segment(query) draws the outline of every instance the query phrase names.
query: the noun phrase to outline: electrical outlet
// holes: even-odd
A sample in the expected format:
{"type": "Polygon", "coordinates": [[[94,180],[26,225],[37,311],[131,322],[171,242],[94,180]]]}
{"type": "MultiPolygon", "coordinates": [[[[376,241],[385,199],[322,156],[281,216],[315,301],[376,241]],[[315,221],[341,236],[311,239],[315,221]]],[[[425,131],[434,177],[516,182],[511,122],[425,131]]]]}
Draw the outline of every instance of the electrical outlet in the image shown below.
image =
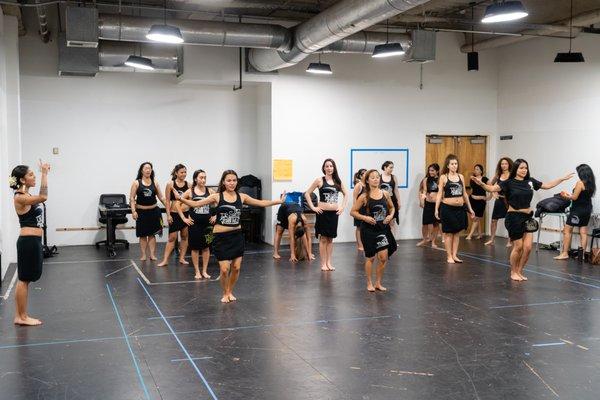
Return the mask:
{"type": "Polygon", "coordinates": [[[58,155],[59,153],[59,149],[58,147],[54,147],[52,151],[52,152],[54,155],[58,155]]]}

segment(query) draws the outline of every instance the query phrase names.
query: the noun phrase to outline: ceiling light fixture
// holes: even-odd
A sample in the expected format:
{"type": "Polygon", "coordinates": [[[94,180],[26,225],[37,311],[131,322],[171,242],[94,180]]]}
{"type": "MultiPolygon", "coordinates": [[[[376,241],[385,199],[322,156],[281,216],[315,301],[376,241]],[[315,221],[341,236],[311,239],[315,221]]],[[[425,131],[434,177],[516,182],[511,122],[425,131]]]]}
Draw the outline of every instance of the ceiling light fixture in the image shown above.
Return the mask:
{"type": "Polygon", "coordinates": [[[585,62],[582,52],[572,52],[572,40],[573,36],[572,33],[573,11],[573,0],[571,0],[570,22],[569,39],[569,52],[566,53],[562,52],[558,52],[554,60],[555,63],[578,63],[585,62]]]}
{"type": "Polygon", "coordinates": [[[404,55],[405,51],[400,43],[389,43],[389,18],[386,22],[386,43],[384,44],[376,45],[372,54],[372,58],[385,58],[395,56],[404,55]]]}
{"type": "Polygon", "coordinates": [[[130,55],[124,64],[130,67],[143,70],[154,70],[154,66],[149,58],[144,57],[135,55],[130,55]]]}
{"type": "MultiPolygon", "coordinates": [[[[471,32],[471,51],[467,55],[468,67],[468,71],[478,71],[479,67],[478,52],[474,52],[474,24],[471,27],[472,34],[471,32]]],[[[474,8],[476,3],[472,2],[469,4],[471,7],[471,17],[472,23],[474,20],[474,8]]]]}
{"type": "Polygon", "coordinates": [[[321,62],[321,54],[319,53],[318,58],[319,56],[319,59],[317,63],[310,63],[307,69],[306,68],[306,72],[316,74],[330,75],[333,74],[331,67],[329,64],[321,62]]]}
{"type": "Polygon", "coordinates": [[[168,25],[166,19],[167,9],[166,0],[164,0],[164,23],[161,25],[159,24],[155,24],[151,26],[150,30],[146,36],[147,39],[157,42],[173,44],[180,44],[184,42],[180,29],[176,26],[168,25]]]}
{"type": "Polygon", "coordinates": [[[487,23],[494,23],[518,20],[528,16],[528,13],[521,1],[496,1],[487,7],[483,18],[480,22],[487,23]]]}

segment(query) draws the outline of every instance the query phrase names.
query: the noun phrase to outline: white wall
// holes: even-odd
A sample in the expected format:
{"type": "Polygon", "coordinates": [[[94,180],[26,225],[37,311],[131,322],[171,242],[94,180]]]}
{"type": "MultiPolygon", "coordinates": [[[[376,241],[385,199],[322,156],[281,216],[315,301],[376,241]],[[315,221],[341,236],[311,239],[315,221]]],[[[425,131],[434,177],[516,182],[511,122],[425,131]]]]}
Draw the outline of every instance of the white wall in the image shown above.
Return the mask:
{"type": "Polygon", "coordinates": [[[16,262],[16,239],[18,235],[18,222],[14,209],[12,199],[12,191],[8,186],[8,179],[13,167],[20,163],[21,159],[20,127],[19,78],[18,35],[18,25],[16,17],[3,15],[0,8],[0,178],[0,251],[2,255],[2,276],[3,278],[9,263],[16,262]]]}
{"type": "MultiPolygon", "coordinates": [[[[56,232],[56,228],[97,227],[97,202],[100,193],[127,193],[141,162],[151,160],[154,164],[158,180],[163,187],[173,166],[180,162],[187,166],[190,180],[194,168],[206,169],[209,184],[217,184],[222,170],[232,168],[242,175],[255,172],[257,161],[256,143],[258,120],[258,86],[246,86],[243,91],[233,92],[231,86],[180,85],[175,77],[155,74],[105,73],[92,78],[57,77],[57,53],[55,45],[43,45],[37,37],[23,37],[20,45],[22,106],[23,160],[33,164],[40,156],[54,165],[49,178],[50,194],[48,204],[49,243],[61,245],[90,244],[105,234],[97,231],[56,232]],[[52,155],[52,147],[59,147],[59,155],[52,155]]],[[[134,240],[134,231],[125,231],[128,239],[134,240]]]]}
{"type": "MultiPolygon", "coordinates": [[[[597,177],[600,177],[600,136],[598,131],[600,124],[598,113],[600,109],[600,56],[599,39],[597,35],[583,34],[573,42],[573,51],[582,51],[587,62],[580,64],[556,64],[552,62],[557,52],[568,51],[568,41],[538,38],[500,49],[499,57],[498,134],[513,134],[514,140],[500,142],[497,152],[516,158],[525,158],[530,164],[532,175],[541,180],[550,180],[574,171],[577,164],[586,163],[592,166],[597,177]]],[[[549,191],[541,191],[536,194],[535,200],[548,197],[561,190],[571,191],[574,180],[549,191]]],[[[558,234],[545,233],[542,237],[543,242],[558,240],[558,234]]],[[[595,197],[595,212],[600,211],[600,196],[595,197]]]]}
{"type": "MultiPolygon", "coordinates": [[[[304,191],[314,179],[322,175],[320,169],[324,159],[330,157],[336,160],[344,185],[349,186],[350,148],[410,148],[409,188],[400,190],[401,202],[399,238],[418,238],[421,234],[421,212],[417,201],[418,183],[424,175],[426,134],[476,134],[491,135],[491,147],[495,141],[497,98],[497,72],[494,53],[480,54],[480,72],[467,72],[465,55],[458,51],[463,37],[452,34],[438,34],[437,58],[435,62],[424,65],[424,89],[419,91],[419,64],[406,64],[393,59],[376,61],[365,55],[325,55],[323,61],[332,64],[334,75],[325,77],[310,76],[304,72],[310,59],[298,66],[280,71],[280,75],[272,78],[273,157],[294,159],[294,178],[292,182],[273,182],[273,194],[285,189],[304,191]]],[[[355,241],[351,218],[347,211],[340,219],[337,241],[355,241]]],[[[396,175],[405,174],[404,166],[396,166],[396,175]]],[[[353,166],[356,168],[381,168],[375,166],[353,166]]]]}

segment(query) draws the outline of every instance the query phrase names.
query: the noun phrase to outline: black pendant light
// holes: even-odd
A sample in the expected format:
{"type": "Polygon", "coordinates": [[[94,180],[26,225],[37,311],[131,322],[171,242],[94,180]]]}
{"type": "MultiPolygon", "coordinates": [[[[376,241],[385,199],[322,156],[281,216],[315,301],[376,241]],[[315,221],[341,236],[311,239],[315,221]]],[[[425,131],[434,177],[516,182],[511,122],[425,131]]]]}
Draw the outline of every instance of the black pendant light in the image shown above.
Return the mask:
{"type": "Polygon", "coordinates": [[[316,74],[330,75],[333,74],[331,67],[329,64],[321,62],[321,53],[319,53],[318,56],[318,62],[316,63],[310,63],[307,69],[306,68],[306,72],[316,74]]]}
{"type": "Polygon", "coordinates": [[[529,15],[521,1],[505,1],[501,0],[495,2],[487,7],[483,18],[480,22],[487,23],[492,23],[512,21],[524,18],[529,15]]]}
{"type": "Polygon", "coordinates": [[[130,55],[124,64],[130,67],[143,70],[154,70],[155,68],[152,62],[149,58],[141,56],[134,55],[130,55]]]}
{"type": "Polygon", "coordinates": [[[570,20],[569,41],[569,52],[565,53],[566,52],[558,52],[554,60],[555,63],[578,63],[585,62],[582,52],[572,52],[572,34],[573,12],[573,0],[571,0],[570,20]]]}
{"type": "MultiPolygon", "coordinates": [[[[478,71],[479,67],[478,52],[474,52],[474,33],[471,33],[471,51],[467,55],[468,67],[468,71],[478,71]]],[[[471,1],[470,5],[471,7],[472,21],[474,21],[474,9],[475,3],[471,1]]],[[[472,24],[471,30],[474,31],[474,27],[472,24]]]]}
{"type": "Polygon", "coordinates": [[[384,58],[402,55],[404,55],[405,51],[400,43],[389,43],[389,20],[386,20],[386,43],[384,44],[376,45],[373,52],[372,57],[375,58],[384,58]]]}
{"type": "Polygon", "coordinates": [[[164,0],[164,21],[163,25],[157,24],[152,25],[150,30],[146,36],[147,39],[158,42],[164,43],[175,44],[179,44],[184,42],[180,29],[177,26],[167,25],[166,21],[167,7],[166,0],[164,0]]]}

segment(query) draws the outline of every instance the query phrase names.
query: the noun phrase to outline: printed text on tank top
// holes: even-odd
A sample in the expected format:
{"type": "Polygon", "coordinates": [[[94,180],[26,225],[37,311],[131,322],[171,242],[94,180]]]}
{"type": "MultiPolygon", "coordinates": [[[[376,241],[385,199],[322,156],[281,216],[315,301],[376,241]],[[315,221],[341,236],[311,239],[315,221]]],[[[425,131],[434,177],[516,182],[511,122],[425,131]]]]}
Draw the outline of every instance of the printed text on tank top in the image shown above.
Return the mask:
{"type": "Polygon", "coordinates": [[[319,189],[319,202],[324,203],[330,204],[330,205],[338,203],[339,192],[334,183],[329,183],[325,176],[322,179],[322,185],[319,189]]]}
{"type": "MultiPolygon", "coordinates": [[[[187,191],[189,187],[187,181],[184,181],[184,185],[180,187],[177,183],[177,181],[173,181],[172,183],[173,187],[177,192],[180,196],[187,191]]],[[[176,197],[172,190],[170,196],[171,201],[177,200],[176,199],[176,197]]]]}
{"type": "Polygon", "coordinates": [[[217,206],[217,224],[222,226],[229,227],[238,227],[240,224],[240,220],[242,208],[242,202],[241,197],[238,193],[234,193],[237,198],[232,202],[227,201],[224,197],[224,193],[219,193],[219,202],[217,206]]]}
{"type": "MultiPolygon", "coordinates": [[[[192,190],[192,199],[193,201],[197,201],[202,200],[209,196],[210,194],[207,188],[205,186],[204,191],[204,193],[199,193],[199,188],[195,186],[192,190]]],[[[210,205],[203,205],[205,206],[198,207],[194,207],[193,209],[193,213],[197,215],[209,215],[210,213],[210,205]]]]}
{"type": "Polygon", "coordinates": [[[444,199],[452,198],[456,198],[463,197],[463,184],[462,180],[459,176],[457,181],[452,181],[449,175],[446,175],[447,180],[444,189],[444,199]]]}
{"type": "Polygon", "coordinates": [[[156,194],[156,190],[155,185],[153,181],[149,180],[148,184],[145,183],[143,178],[138,180],[138,188],[136,192],[136,205],[143,206],[153,206],[157,204],[156,194]]]}

